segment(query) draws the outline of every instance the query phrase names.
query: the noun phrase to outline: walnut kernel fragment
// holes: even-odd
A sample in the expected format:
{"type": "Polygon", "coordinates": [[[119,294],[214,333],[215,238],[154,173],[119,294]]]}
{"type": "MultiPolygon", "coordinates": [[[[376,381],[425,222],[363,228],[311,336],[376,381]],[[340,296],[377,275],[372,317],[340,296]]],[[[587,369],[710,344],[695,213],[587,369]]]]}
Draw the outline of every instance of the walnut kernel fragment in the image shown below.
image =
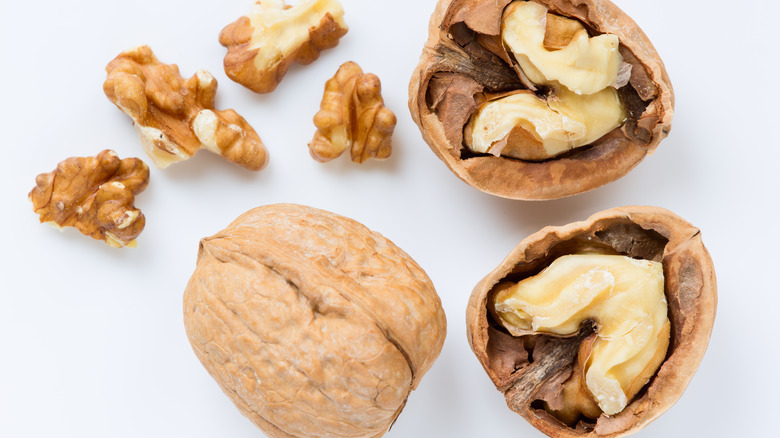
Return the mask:
{"type": "Polygon", "coordinates": [[[53,172],[37,175],[36,186],[29,194],[29,198],[33,204],[33,209],[40,217],[40,221],[59,227],[74,227],[84,234],[99,240],[103,240],[112,247],[134,246],[145,225],[145,217],[134,205],[134,196],[146,189],[149,179],[149,168],[138,158],[119,159],[114,151],[104,150],[95,157],[74,157],[61,162],[53,172]]]}
{"type": "Polygon", "coordinates": [[[336,46],[340,38],[347,33],[348,28],[343,19],[344,11],[338,0],[301,0],[292,6],[286,4],[284,0],[256,0],[252,10],[247,16],[243,16],[223,29],[219,36],[219,42],[228,49],[224,62],[225,73],[233,80],[258,93],[267,93],[273,91],[294,62],[305,65],[317,59],[321,51],[336,46]]]}
{"type": "Polygon", "coordinates": [[[320,110],[314,117],[314,123],[317,128],[314,138],[309,144],[310,153],[315,160],[322,162],[329,161],[341,155],[348,148],[353,162],[362,163],[369,158],[385,159],[391,155],[391,139],[397,120],[393,112],[384,106],[381,94],[381,83],[375,74],[364,74],[361,68],[355,62],[347,62],[340,67],[335,76],[326,82],[320,110]]]}
{"type": "Polygon", "coordinates": [[[205,148],[249,170],[261,170],[267,163],[268,157],[266,149],[254,129],[239,115],[233,110],[215,110],[214,105],[217,83],[211,74],[201,69],[189,79],[182,78],[176,65],[161,63],[148,46],[140,46],[120,54],[106,66],[107,76],[103,86],[106,96],[120,109],[132,118],[144,149],[158,168],[164,168],[173,163],[188,159],[200,149],[205,148]]]}

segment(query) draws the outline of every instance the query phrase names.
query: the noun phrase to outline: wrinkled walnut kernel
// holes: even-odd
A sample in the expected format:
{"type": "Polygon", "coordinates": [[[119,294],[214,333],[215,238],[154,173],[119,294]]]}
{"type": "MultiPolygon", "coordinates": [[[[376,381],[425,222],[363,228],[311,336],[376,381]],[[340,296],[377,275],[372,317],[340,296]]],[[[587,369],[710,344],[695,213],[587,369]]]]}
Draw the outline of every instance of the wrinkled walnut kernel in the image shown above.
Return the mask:
{"type": "Polygon", "coordinates": [[[201,148],[205,148],[249,170],[261,170],[267,163],[267,152],[257,133],[244,119],[233,110],[215,110],[214,105],[217,83],[211,74],[203,70],[186,80],[182,78],[176,65],[162,64],[148,46],[141,46],[120,54],[106,66],[107,78],[103,86],[105,94],[116,106],[133,119],[143,147],[158,168],[164,168],[173,163],[188,159],[201,148]]]}
{"type": "Polygon", "coordinates": [[[253,8],[248,16],[243,16],[223,29],[219,37],[219,42],[229,50],[224,59],[225,72],[231,79],[258,93],[267,93],[273,91],[294,62],[305,65],[317,59],[321,51],[336,46],[340,38],[346,34],[348,29],[343,19],[344,11],[338,0],[300,0],[293,6],[287,5],[284,0],[256,0],[253,8]]]}
{"type": "Polygon", "coordinates": [[[98,240],[103,240],[112,247],[135,246],[136,239],[145,226],[145,217],[134,205],[135,196],[146,188],[149,180],[149,168],[138,158],[119,159],[114,151],[104,150],[95,157],[74,157],[61,162],[53,172],[37,175],[36,186],[29,194],[34,210],[40,217],[41,222],[49,223],[59,228],[74,227],[84,234],[98,240]]]}
{"type": "Polygon", "coordinates": [[[341,155],[348,148],[353,162],[362,163],[369,158],[385,159],[391,155],[391,138],[397,121],[394,113],[384,106],[381,94],[381,83],[375,74],[363,74],[362,70],[355,62],[347,62],[340,67],[335,76],[327,81],[320,110],[314,117],[314,123],[318,130],[309,145],[311,156],[321,162],[329,161],[341,155]]]}

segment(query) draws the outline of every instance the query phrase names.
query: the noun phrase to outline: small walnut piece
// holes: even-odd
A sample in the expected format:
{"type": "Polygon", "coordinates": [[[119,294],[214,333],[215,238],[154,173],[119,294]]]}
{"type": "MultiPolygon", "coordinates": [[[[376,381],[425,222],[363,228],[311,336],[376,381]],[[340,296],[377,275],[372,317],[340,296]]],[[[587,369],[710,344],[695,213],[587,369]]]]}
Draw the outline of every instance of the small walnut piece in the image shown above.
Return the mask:
{"type": "Polygon", "coordinates": [[[565,226],[545,228],[523,240],[498,266],[474,287],[467,309],[468,343],[496,387],[505,396],[508,406],[545,434],[557,438],[617,438],[635,433],[669,409],[681,396],[704,356],[713,326],[718,299],[714,267],[697,228],[667,210],[654,207],[636,206],[607,210],[565,226]]]}
{"type": "Polygon", "coordinates": [[[33,209],[40,217],[40,221],[61,228],[70,226],[95,239],[103,240],[112,247],[136,246],[136,239],[145,226],[145,217],[134,205],[135,195],[146,189],[149,179],[149,169],[140,159],[132,158],[120,160],[114,151],[106,150],[101,152],[95,157],[73,157],[61,162],[53,172],[37,175],[36,186],[29,194],[29,198],[33,204],[33,209]]]}
{"type": "Polygon", "coordinates": [[[219,37],[219,42],[229,50],[224,59],[225,72],[231,79],[258,93],[267,93],[274,90],[294,61],[306,65],[317,59],[321,51],[336,46],[340,38],[347,33],[348,28],[343,19],[344,11],[338,0],[300,0],[293,6],[287,5],[284,0],[256,0],[253,8],[248,16],[243,16],[223,29],[219,37]]]}
{"type": "Polygon", "coordinates": [[[162,64],[148,46],[140,46],[120,54],[106,66],[107,78],[103,86],[106,96],[125,113],[132,118],[143,147],[156,166],[162,169],[173,163],[188,159],[201,148],[205,148],[249,170],[261,170],[267,163],[268,157],[266,149],[256,132],[242,117],[232,110],[215,110],[214,105],[217,83],[211,74],[203,70],[186,80],[182,78],[176,65],[162,64]]]}
{"type": "MultiPolygon", "coordinates": [[[[589,395],[603,412],[611,416],[620,412],[656,372],[666,353],[669,341],[669,322],[667,316],[667,302],[664,295],[662,263],[614,255],[579,254],[563,256],[555,260],[541,273],[518,282],[497,286],[498,291],[493,300],[495,312],[501,325],[514,335],[521,336],[534,332],[568,336],[577,334],[583,321],[591,321],[597,324],[596,337],[588,350],[581,350],[578,358],[584,374],[584,383],[572,389],[589,395]]],[[[579,417],[580,412],[574,412],[573,406],[563,406],[569,415],[579,417]]]]}
{"type": "Polygon", "coordinates": [[[314,123],[318,130],[309,146],[312,157],[321,162],[329,161],[341,155],[348,148],[353,162],[362,163],[369,158],[385,159],[391,155],[391,144],[392,136],[397,120],[393,112],[384,106],[379,78],[373,74],[364,74],[361,68],[354,62],[347,62],[340,67],[335,76],[327,81],[320,110],[314,117],[314,123]]]}
{"type": "Polygon", "coordinates": [[[400,414],[412,390],[416,388],[441,351],[446,333],[446,321],[439,297],[426,273],[404,252],[381,235],[348,218],[313,208],[285,203],[256,208],[239,217],[223,231],[201,240],[197,265],[184,294],[184,320],[186,332],[197,358],[241,412],[272,438],[349,437],[380,438],[400,414]]]}

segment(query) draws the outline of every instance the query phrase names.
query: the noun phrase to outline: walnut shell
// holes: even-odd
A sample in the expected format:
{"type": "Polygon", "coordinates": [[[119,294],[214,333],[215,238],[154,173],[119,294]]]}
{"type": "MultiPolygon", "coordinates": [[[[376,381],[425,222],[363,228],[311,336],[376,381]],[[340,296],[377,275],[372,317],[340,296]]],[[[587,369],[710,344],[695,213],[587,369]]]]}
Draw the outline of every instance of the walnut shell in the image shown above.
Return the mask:
{"type": "Polygon", "coordinates": [[[600,212],[583,221],[559,227],[547,227],[523,240],[500,265],[476,285],[470,298],[467,310],[468,339],[472,349],[498,390],[505,394],[509,408],[521,415],[539,430],[552,437],[620,437],[636,432],[663,413],[679,399],[696,370],[705,352],[713,326],[717,303],[716,280],[711,258],[703,244],[699,230],[669,211],[654,207],[623,207],[600,212]],[[493,321],[488,309],[488,299],[494,286],[502,280],[518,281],[539,272],[556,258],[568,254],[594,250],[662,262],[665,279],[665,292],[669,307],[668,314],[672,329],[667,356],[655,375],[623,411],[613,416],[601,415],[595,422],[582,420],[573,427],[565,425],[549,414],[535,401],[547,396],[571,372],[580,343],[587,334],[572,338],[554,338],[549,336],[513,337],[493,321]]]}
{"type": "Polygon", "coordinates": [[[288,203],[257,208],[245,213],[218,234],[201,240],[196,269],[184,293],[184,319],[186,331],[196,356],[239,410],[270,437],[378,437],[384,434],[402,411],[407,398],[439,355],[446,333],[446,321],[440,300],[425,272],[405,253],[381,235],[348,218],[313,208],[288,203]]]}
{"type": "Polygon", "coordinates": [[[501,42],[500,33],[502,12],[512,0],[439,0],[429,26],[429,35],[418,66],[412,76],[409,91],[409,106],[413,118],[421,130],[424,139],[440,159],[461,179],[475,188],[501,197],[529,200],[555,199],[591,190],[622,177],[653,151],[670,130],[674,103],[673,90],[663,63],[650,41],[632,19],[608,0],[535,0],[555,14],[579,20],[594,34],[610,33],[619,37],[621,55],[632,67],[629,84],[618,90],[629,118],[623,125],[589,145],[552,159],[535,162],[471,152],[463,143],[463,129],[476,108],[479,95],[502,93],[526,88],[501,42]]]}

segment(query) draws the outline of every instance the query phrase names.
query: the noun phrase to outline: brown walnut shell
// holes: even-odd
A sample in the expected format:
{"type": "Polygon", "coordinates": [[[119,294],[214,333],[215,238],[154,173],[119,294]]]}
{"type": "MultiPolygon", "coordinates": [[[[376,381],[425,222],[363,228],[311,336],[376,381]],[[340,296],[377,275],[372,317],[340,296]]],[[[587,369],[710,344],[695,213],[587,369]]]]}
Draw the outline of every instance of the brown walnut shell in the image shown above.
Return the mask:
{"type": "Polygon", "coordinates": [[[705,352],[713,326],[717,302],[716,280],[712,261],[702,242],[699,230],[673,213],[659,207],[619,207],[598,213],[586,220],[559,227],[547,227],[523,240],[504,260],[501,264],[476,285],[470,298],[467,310],[467,332],[470,346],[498,390],[504,393],[509,408],[521,415],[540,431],[552,437],[620,437],[636,432],[666,411],[679,399],[699,365],[705,352]],[[513,337],[496,323],[489,314],[488,301],[494,286],[503,280],[517,281],[536,274],[558,257],[587,251],[618,254],[661,262],[663,267],[671,335],[667,356],[655,375],[622,412],[612,416],[602,415],[596,420],[582,419],[570,428],[545,411],[538,400],[551,397],[572,371],[580,343],[588,337],[587,328],[573,338],[555,338],[543,335],[513,337]]]}
{"type": "Polygon", "coordinates": [[[446,321],[440,300],[428,276],[408,255],[384,237],[353,220],[328,212],[300,205],[280,204],[257,208],[245,213],[216,235],[201,240],[197,266],[184,294],[184,320],[186,331],[196,356],[239,410],[270,437],[382,437],[400,413],[408,397],[440,353],[446,333],[446,321]]]}
{"type": "Polygon", "coordinates": [[[555,199],[591,190],[624,176],[657,147],[670,130],[674,104],[673,90],[663,63],[648,38],[630,17],[608,0],[535,0],[554,14],[579,20],[593,34],[609,33],[618,36],[623,60],[633,66],[629,83],[618,90],[629,117],[623,125],[590,144],[549,160],[535,162],[471,152],[463,143],[463,129],[482,97],[526,88],[501,42],[500,32],[503,10],[512,0],[439,0],[429,25],[429,35],[419,63],[411,78],[409,93],[409,105],[412,117],[420,128],[424,139],[440,159],[462,180],[479,190],[502,197],[529,200],[555,199]]]}

